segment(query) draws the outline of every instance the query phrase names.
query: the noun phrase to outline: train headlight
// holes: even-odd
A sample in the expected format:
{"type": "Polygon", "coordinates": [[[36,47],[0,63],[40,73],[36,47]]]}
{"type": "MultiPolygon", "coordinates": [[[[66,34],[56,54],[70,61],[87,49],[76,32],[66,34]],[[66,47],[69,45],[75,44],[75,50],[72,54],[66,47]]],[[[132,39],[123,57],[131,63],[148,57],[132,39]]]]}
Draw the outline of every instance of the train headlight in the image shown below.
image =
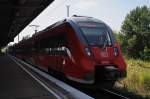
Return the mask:
{"type": "Polygon", "coordinates": [[[85,51],[88,56],[92,56],[92,53],[90,49],[89,48],[85,48],[85,51]]]}
{"type": "Polygon", "coordinates": [[[118,56],[119,52],[118,48],[116,47],[114,47],[114,55],[117,56],[118,56]]]}

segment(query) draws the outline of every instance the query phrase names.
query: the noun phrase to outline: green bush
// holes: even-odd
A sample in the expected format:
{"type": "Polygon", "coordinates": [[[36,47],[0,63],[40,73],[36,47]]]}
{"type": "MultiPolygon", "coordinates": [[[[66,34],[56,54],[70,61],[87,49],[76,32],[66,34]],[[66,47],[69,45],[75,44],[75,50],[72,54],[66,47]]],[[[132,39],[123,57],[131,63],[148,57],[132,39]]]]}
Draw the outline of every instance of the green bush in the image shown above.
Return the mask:
{"type": "Polygon", "coordinates": [[[150,60],[150,49],[146,47],[145,46],[144,51],[143,55],[145,55],[142,57],[146,60],[150,60]]]}
{"type": "Polygon", "coordinates": [[[120,83],[123,83],[121,84],[125,86],[123,87],[130,92],[134,93],[138,95],[141,95],[143,97],[149,97],[150,99],[150,62],[148,61],[144,61],[137,59],[139,60],[133,59],[126,59],[126,63],[128,64],[127,73],[127,78],[125,79],[120,83]]]}

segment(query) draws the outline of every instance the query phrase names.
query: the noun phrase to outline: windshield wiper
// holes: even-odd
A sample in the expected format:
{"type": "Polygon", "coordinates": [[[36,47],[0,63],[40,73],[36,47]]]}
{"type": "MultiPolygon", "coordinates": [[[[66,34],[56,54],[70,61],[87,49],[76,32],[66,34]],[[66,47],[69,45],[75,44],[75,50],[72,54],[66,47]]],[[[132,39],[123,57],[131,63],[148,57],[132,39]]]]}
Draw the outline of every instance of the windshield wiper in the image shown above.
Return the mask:
{"type": "Polygon", "coordinates": [[[105,49],[107,44],[108,44],[108,42],[107,35],[105,33],[105,37],[102,49],[105,49]]]}

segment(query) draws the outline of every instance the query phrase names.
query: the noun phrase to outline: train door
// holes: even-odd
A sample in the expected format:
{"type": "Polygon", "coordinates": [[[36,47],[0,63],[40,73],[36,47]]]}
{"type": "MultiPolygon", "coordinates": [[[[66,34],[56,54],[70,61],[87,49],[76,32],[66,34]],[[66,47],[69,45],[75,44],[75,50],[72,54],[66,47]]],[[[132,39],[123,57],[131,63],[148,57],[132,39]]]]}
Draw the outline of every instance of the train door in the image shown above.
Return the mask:
{"type": "Polygon", "coordinates": [[[65,34],[66,33],[60,33],[60,35],[58,35],[56,39],[57,39],[56,55],[55,58],[56,58],[55,63],[56,61],[56,67],[57,71],[62,72],[64,71],[64,67],[66,63],[66,59],[67,55],[66,51],[65,46],[67,46],[67,40],[65,34]]]}

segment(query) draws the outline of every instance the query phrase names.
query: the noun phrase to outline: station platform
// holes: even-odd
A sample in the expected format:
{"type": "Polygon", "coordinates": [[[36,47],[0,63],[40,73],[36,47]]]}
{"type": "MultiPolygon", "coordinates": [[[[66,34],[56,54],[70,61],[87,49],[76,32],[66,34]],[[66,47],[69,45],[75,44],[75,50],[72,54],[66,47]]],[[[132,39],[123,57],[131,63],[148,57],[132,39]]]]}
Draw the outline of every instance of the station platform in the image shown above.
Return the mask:
{"type": "Polygon", "coordinates": [[[45,88],[38,83],[22,69],[9,57],[5,54],[0,54],[0,99],[56,99],[56,97],[45,89],[45,88]]]}

